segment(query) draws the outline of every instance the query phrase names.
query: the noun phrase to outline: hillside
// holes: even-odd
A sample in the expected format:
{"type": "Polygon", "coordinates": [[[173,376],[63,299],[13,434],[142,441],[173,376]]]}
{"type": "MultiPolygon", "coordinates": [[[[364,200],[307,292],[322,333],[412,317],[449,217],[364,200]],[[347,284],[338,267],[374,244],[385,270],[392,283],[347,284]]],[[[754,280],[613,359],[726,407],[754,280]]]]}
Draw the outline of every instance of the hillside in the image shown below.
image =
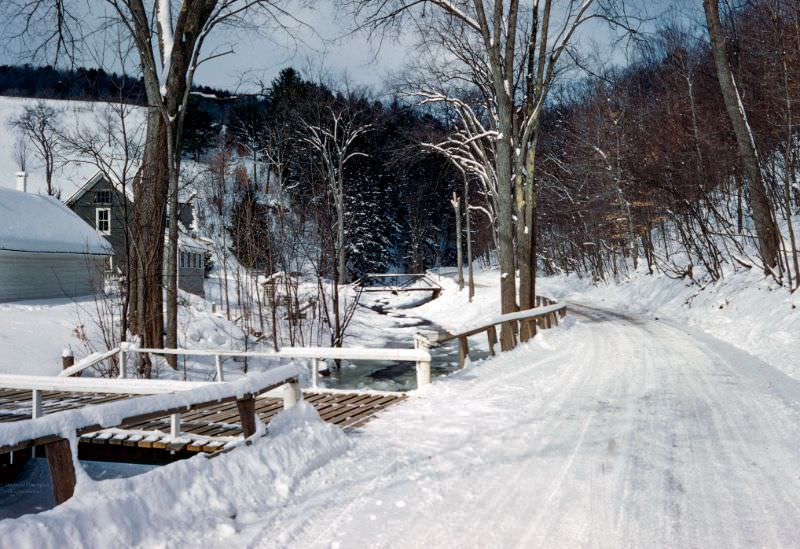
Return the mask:
{"type": "MultiPolygon", "coordinates": [[[[36,105],[40,101],[62,113],[60,117],[61,126],[67,131],[83,131],[102,135],[105,121],[112,115],[106,103],[9,97],[0,96],[0,185],[9,188],[16,188],[16,174],[20,169],[15,157],[15,146],[18,139],[18,132],[10,127],[11,120],[20,116],[25,108],[36,105]]],[[[54,186],[61,191],[61,199],[66,199],[98,171],[97,167],[89,156],[66,151],[57,161],[57,166],[54,175],[54,186]]],[[[29,192],[45,194],[46,186],[43,163],[37,156],[31,145],[29,145],[27,174],[29,192]]],[[[141,138],[141,126],[144,120],[142,110],[134,108],[131,114],[132,137],[137,140],[141,138]]],[[[110,153],[118,155],[122,153],[118,150],[110,153]]]]}

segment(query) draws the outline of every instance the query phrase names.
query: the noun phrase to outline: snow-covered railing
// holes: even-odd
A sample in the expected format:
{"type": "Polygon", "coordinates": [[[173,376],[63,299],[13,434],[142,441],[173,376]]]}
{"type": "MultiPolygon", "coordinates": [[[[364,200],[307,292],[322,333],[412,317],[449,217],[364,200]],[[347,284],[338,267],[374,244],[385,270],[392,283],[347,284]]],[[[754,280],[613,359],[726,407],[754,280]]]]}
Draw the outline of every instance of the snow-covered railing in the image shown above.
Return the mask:
{"type": "Polygon", "coordinates": [[[426,273],[392,273],[382,274],[370,273],[365,275],[360,279],[352,284],[365,292],[400,292],[423,291],[431,291],[434,298],[438,297],[442,291],[442,287],[431,279],[426,273]]]}
{"type": "Polygon", "coordinates": [[[236,401],[243,432],[246,438],[256,433],[255,397],[263,393],[285,385],[284,407],[292,406],[301,397],[298,384],[299,368],[293,365],[284,365],[266,372],[251,374],[235,381],[221,383],[156,380],[137,380],[65,378],[38,376],[0,375],[0,387],[33,391],[34,412],[31,419],[0,424],[0,454],[44,445],[53,480],[56,503],[60,503],[71,497],[75,482],[74,462],[69,441],[83,434],[111,427],[123,428],[158,417],[171,416],[171,435],[176,438],[180,435],[180,413],[213,404],[236,401]],[[54,391],[137,394],[146,396],[87,406],[46,415],[41,415],[41,391],[54,391]]]}
{"type": "MultiPolygon", "coordinates": [[[[89,355],[76,364],[67,367],[62,370],[59,375],[61,377],[68,377],[78,375],[84,370],[112,357],[120,352],[120,347],[115,348],[102,353],[94,353],[89,355]]],[[[71,351],[65,350],[63,357],[72,359],[71,351]]]]}
{"type": "Polygon", "coordinates": [[[172,349],[140,348],[122,341],[119,347],[101,355],[92,355],[69,369],[62,371],[61,376],[72,375],[101,361],[118,352],[119,377],[123,379],[127,377],[127,355],[135,353],[148,353],[164,355],[207,357],[215,357],[215,381],[224,381],[224,372],[222,362],[224,357],[239,358],[310,359],[312,388],[318,386],[319,360],[338,360],[361,361],[385,360],[416,363],[416,371],[418,387],[431,383],[430,364],[431,366],[431,356],[428,350],[419,346],[407,349],[351,347],[336,348],[326,347],[284,347],[277,351],[239,351],[219,349],[210,350],[194,349],[172,349]]]}
{"type": "MultiPolygon", "coordinates": [[[[566,317],[567,309],[565,304],[560,304],[549,298],[537,296],[535,308],[498,316],[483,324],[454,334],[448,334],[431,338],[419,335],[422,340],[427,339],[428,345],[439,345],[455,339],[459,339],[459,366],[464,369],[466,360],[469,356],[469,350],[468,337],[481,333],[486,332],[488,340],[490,353],[495,356],[495,347],[498,341],[496,326],[509,322],[519,323],[519,328],[525,327],[527,331],[531,336],[535,334],[537,329],[548,329],[559,324],[557,319],[566,317]]],[[[522,332],[518,328],[517,333],[522,332]]]]}

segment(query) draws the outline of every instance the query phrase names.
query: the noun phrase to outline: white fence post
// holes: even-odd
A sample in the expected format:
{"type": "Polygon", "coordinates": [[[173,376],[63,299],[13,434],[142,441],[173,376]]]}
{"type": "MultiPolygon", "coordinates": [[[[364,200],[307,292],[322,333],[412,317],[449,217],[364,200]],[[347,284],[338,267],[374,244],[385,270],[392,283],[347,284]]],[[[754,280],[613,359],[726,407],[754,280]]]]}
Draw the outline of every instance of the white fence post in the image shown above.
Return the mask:
{"type": "MultiPolygon", "coordinates": [[[[431,383],[431,364],[430,359],[426,361],[417,361],[416,366],[417,388],[420,388],[431,383]]],[[[417,333],[414,338],[415,345],[415,349],[417,349],[429,351],[430,345],[430,341],[423,334],[417,333]]]]}
{"type": "Polygon", "coordinates": [[[119,378],[122,379],[126,378],[127,374],[126,370],[127,364],[127,358],[126,351],[128,347],[128,342],[122,341],[119,345],[119,378]]]}
{"type": "Polygon", "coordinates": [[[286,409],[296,404],[302,397],[299,386],[298,382],[295,380],[292,381],[288,382],[283,386],[284,388],[283,406],[285,410],[286,409]]]}
{"type": "Polygon", "coordinates": [[[224,381],[224,378],[222,366],[221,355],[217,354],[215,356],[215,365],[216,371],[217,381],[220,382],[224,381]]]}
{"type": "Polygon", "coordinates": [[[32,419],[38,418],[42,416],[42,398],[41,391],[34,389],[32,392],[32,419]]]}
{"type": "Polygon", "coordinates": [[[315,358],[312,358],[311,361],[312,378],[311,380],[313,389],[318,387],[319,363],[319,359],[315,358]]]}
{"type": "Polygon", "coordinates": [[[180,414],[172,414],[170,417],[170,435],[173,440],[178,438],[180,435],[180,414]]]}

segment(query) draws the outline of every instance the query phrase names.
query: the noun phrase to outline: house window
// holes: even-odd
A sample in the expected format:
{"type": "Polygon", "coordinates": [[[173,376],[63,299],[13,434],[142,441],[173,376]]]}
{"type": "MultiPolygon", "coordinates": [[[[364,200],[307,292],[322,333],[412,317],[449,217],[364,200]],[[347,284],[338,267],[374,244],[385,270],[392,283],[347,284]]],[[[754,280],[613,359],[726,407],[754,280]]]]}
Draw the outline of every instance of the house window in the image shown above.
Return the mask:
{"type": "Polygon", "coordinates": [[[186,252],[181,252],[180,255],[180,267],[182,268],[186,268],[186,252]]]}
{"type": "Polygon", "coordinates": [[[111,235],[110,212],[111,212],[110,208],[96,208],[96,228],[98,232],[105,235],[111,235]]]}
{"type": "Polygon", "coordinates": [[[94,204],[101,205],[110,205],[112,202],[112,194],[110,190],[98,190],[94,192],[94,204]]]}

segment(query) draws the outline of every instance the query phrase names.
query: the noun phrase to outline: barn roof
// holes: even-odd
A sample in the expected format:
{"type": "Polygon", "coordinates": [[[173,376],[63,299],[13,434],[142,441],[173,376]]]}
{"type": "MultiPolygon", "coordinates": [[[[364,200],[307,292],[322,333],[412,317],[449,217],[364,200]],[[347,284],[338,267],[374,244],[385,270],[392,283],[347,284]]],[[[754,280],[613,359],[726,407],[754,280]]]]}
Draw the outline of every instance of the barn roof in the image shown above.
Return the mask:
{"type": "Polygon", "coordinates": [[[0,187],[0,250],[46,253],[67,253],[101,255],[109,255],[113,254],[111,244],[82,219],[59,201],[53,198],[0,187]]]}

